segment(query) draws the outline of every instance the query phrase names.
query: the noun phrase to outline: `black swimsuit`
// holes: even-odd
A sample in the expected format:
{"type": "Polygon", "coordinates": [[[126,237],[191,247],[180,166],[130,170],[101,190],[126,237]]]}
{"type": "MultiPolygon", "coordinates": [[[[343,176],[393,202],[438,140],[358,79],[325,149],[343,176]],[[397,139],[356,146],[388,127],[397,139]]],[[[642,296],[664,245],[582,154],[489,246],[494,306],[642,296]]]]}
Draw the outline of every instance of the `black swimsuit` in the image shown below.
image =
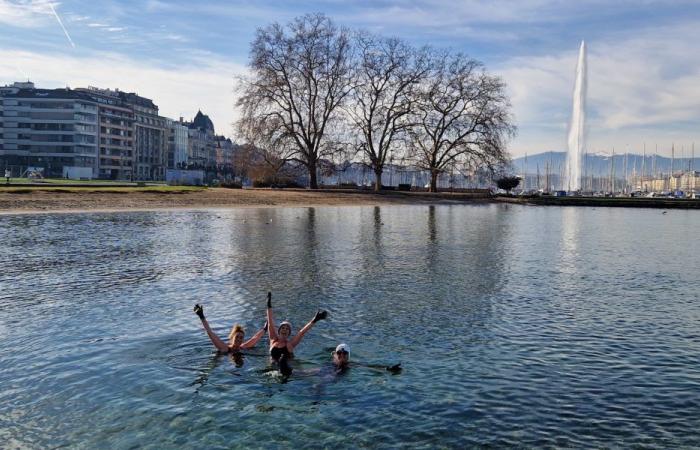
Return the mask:
{"type": "Polygon", "coordinates": [[[283,346],[285,347],[272,347],[270,350],[270,354],[273,359],[278,360],[283,355],[289,358],[290,356],[287,346],[283,346]]]}

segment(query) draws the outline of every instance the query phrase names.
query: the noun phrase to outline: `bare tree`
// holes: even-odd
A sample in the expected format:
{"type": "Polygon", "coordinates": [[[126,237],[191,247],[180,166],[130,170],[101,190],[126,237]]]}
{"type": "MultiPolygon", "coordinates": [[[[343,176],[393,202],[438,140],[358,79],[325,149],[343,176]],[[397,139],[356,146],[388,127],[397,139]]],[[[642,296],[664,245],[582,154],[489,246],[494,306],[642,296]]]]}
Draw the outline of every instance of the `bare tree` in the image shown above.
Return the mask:
{"type": "Polygon", "coordinates": [[[337,146],[328,142],[327,135],[333,131],[334,122],[339,120],[338,109],[350,91],[351,85],[350,55],[351,45],[347,30],[339,28],[328,18],[322,14],[311,14],[295,19],[285,27],[276,23],[257,31],[256,37],[251,46],[251,76],[241,79],[240,89],[241,95],[236,103],[242,113],[236,127],[243,136],[253,138],[270,151],[286,154],[285,158],[302,164],[309,170],[310,188],[317,189],[317,162],[337,150],[337,146]]]}
{"type": "Polygon", "coordinates": [[[383,38],[358,32],[355,42],[358,60],[356,64],[356,84],[351,94],[352,100],[346,108],[352,123],[361,136],[360,150],[368,157],[369,164],[375,175],[375,191],[379,191],[382,184],[381,180],[387,157],[391,151],[398,152],[399,137],[405,131],[409,124],[407,119],[415,97],[415,87],[427,73],[428,69],[427,49],[416,50],[401,40],[394,38],[383,38]]]}
{"type": "Polygon", "coordinates": [[[438,175],[446,170],[452,162],[475,167],[485,167],[492,169],[508,160],[508,155],[505,148],[507,139],[514,136],[516,129],[512,122],[509,100],[505,93],[505,84],[500,78],[487,74],[480,63],[461,54],[442,53],[434,56],[430,74],[425,82],[420,84],[420,93],[413,109],[415,126],[409,129],[411,148],[418,167],[430,172],[430,192],[436,192],[438,175]]]}

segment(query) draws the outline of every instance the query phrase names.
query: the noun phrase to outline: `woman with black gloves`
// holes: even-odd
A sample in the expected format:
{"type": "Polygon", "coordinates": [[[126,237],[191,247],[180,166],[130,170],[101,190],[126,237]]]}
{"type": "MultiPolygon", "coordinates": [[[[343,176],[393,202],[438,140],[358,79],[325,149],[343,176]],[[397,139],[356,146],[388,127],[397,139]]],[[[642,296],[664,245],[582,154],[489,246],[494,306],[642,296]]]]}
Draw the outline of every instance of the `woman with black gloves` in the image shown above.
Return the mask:
{"type": "Polygon", "coordinates": [[[229,343],[228,345],[215,334],[210,327],[204,315],[202,306],[197,303],[194,307],[194,311],[199,317],[210,339],[218,351],[226,353],[237,353],[244,349],[248,349],[253,348],[262,337],[267,329],[267,321],[264,325],[252,338],[244,342],[245,331],[242,326],[238,324],[234,325],[229,335],[229,343]]]}
{"type": "Polygon", "coordinates": [[[290,323],[286,321],[282,322],[277,330],[275,328],[271,302],[271,292],[268,292],[267,303],[267,320],[270,343],[270,356],[279,364],[281,373],[286,376],[290,375],[292,370],[288,363],[288,359],[293,358],[293,352],[296,346],[300,343],[304,336],[313,326],[317,321],[327,318],[327,312],[322,310],[318,310],[313,319],[304,326],[294,337],[290,338],[292,329],[290,323]]]}

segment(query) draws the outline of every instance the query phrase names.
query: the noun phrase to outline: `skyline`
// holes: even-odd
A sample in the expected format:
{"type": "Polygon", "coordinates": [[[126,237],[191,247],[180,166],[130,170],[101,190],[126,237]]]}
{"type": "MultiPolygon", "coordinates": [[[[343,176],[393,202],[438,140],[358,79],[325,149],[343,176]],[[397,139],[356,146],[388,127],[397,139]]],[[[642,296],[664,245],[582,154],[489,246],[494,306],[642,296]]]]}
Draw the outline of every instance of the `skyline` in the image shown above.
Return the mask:
{"type": "Polygon", "coordinates": [[[278,1],[252,6],[237,2],[212,2],[205,5],[161,1],[133,2],[104,1],[97,5],[82,1],[53,2],[30,0],[16,1],[0,0],[0,85],[29,79],[42,88],[93,86],[131,91],[152,99],[161,107],[161,116],[192,118],[199,108],[213,119],[217,133],[233,137],[234,77],[245,72],[248,49],[256,29],[276,21],[282,23],[308,12],[322,11],[339,24],[406,39],[412,43],[462,51],[484,62],[487,70],[505,78],[519,131],[508,147],[513,157],[542,152],[565,151],[578,46],[585,38],[589,54],[588,153],[640,151],[644,142],[649,153],[658,144],[660,154],[670,155],[671,142],[676,146],[676,158],[682,146],[689,154],[692,143],[700,140],[697,128],[700,121],[700,60],[689,37],[700,22],[700,7],[681,1],[669,6],[657,1],[636,2],[624,1],[612,6],[595,0],[572,6],[554,1],[494,2],[469,1],[455,7],[444,1],[405,2],[397,1],[344,3],[335,1],[301,3],[294,7],[278,1]]]}

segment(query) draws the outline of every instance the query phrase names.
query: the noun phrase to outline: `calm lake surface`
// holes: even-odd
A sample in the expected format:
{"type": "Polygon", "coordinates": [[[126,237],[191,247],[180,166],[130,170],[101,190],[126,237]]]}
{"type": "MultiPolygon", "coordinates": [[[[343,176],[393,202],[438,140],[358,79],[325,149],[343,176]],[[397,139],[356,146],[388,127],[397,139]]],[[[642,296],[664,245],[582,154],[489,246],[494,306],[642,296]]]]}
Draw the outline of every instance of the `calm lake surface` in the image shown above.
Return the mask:
{"type": "Polygon", "coordinates": [[[700,274],[699,211],[544,207],[488,205],[285,208],[0,216],[0,447],[154,448],[439,447],[700,447],[700,274]],[[289,319],[297,331],[320,307],[329,310],[329,318],[310,331],[296,351],[295,374],[285,383],[268,371],[267,337],[241,361],[217,355],[191,308],[201,302],[211,325],[224,339],[235,322],[245,325],[249,336],[264,323],[266,291],[271,290],[277,320],[289,319]],[[330,351],[341,341],[351,345],[351,359],[361,365],[336,378],[329,371],[330,351]],[[395,376],[377,367],[399,362],[405,369],[395,376]]]}

